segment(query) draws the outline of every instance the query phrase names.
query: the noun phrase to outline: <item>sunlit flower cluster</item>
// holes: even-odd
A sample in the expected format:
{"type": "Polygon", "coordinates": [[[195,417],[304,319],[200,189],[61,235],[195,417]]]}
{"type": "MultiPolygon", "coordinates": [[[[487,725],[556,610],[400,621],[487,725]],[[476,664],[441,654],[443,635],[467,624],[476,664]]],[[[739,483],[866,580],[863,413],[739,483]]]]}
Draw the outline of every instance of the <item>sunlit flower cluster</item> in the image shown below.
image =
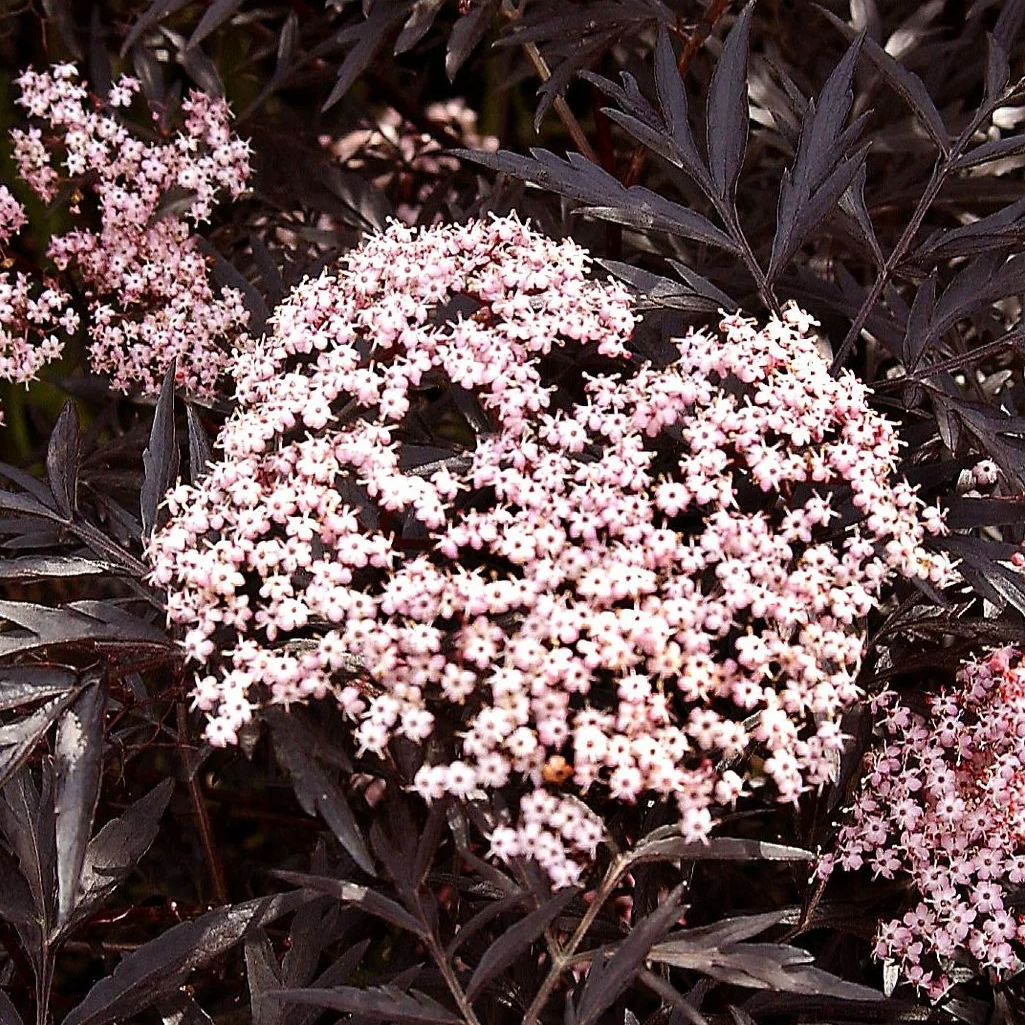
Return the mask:
{"type": "Polygon", "coordinates": [[[28,69],[16,81],[22,92],[18,101],[35,123],[28,129],[13,128],[14,156],[21,177],[43,200],[52,201],[64,187],[71,199],[71,213],[88,225],[80,206],[85,195],[92,193],[98,209],[99,227],[77,227],[51,239],[48,254],[62,271],[72,265],[80,273],[89,308],[92,368],[109,376],[116,390],[155,392],[171,360],[176,359],[179,383],[196,397],[212,397],[249,318],[239,292],[231,288],[213,288],[190,226],[206,220],[221,192],[237,198],[244,189],[249,172],[249,145],[231,134],[226,103],[194,91],[181,105],[185,115],[183,129],[165,142],[142,141],[128,128],[120,112],[131,104],[140,83],[126,75],[112,86],[104,106],[92,102],[73,65],[64,64],[39,73],[28,69]]]}
{"type": "Polygon", "coordinates": [[[840,832],[836,852],[823,859],[819,872],[826,876],[837,866],[853,871],[866,865],[877,878],[909,878],[915,887],[906,914],[882,925],[875,944],[875,957],[895,962],[905,978],[937,999],[951,983],[943,968],[958,951],[967,951],[1000,979],[1025,969],[1015,945],[1025,942],[1025,925],[1010,897],[1025,885],[1025,668],[1020,651],[1005,647],[962,667],[956,688],[931,698],[925,718],[885,695],[881,743],[869,757],[850,821],[840,832]]]}
{"type": "Polygon", "coordinates": [[[71,299],[53,280],[45,279],[41,283],[25,273],[11,269],[3,247],[26,223],[25,210],[5,185],[0,185],[0,255],[5,269],[0,270],[0,379],[24,384],[35,378],[42,366],[60,356],[63,348],[62,336],[71,336],[77,329],[80,320],[71,305],[71,299]]]}
{"type": "Polygon", "coordinates": [[[214,744],[232,744],[258,705],[332,696],[354,723],[358,750],[381,756],[399,735],[428,749],[413,785],[424,797],[466,796],[526,780],[536,792],[492,839],[496,856],[530,855],[560,884],[574,880],[596,844],[601,825],[573,795],[631,803],[651,794],[676,802],[682,834],[698,841],[710,833],[714,809],[765,783],[782,802],[832,777],[842,746],[839,715],[856,697],[866,617],[893,573],[944,583],[950,564],[922,546],[943,525],[894,474],[899,446],[890,424],[868,408],[866,389],[849,373],[833,379],[796,307],[761,330],[739,316],[724,319],[719,333],[696,331],[677,341],[677,359],[663,368],[639,361],[628,348],[636,320],[623,287],[589,279],[587,254],[571,241],[553,242],[513,218],[413,231],[396,224],[351,255],[339,272],[303,282],[275,314],[272,334],[238,360],[237,409],[219,436],[220,458],[196,487],[180,487],[169,496],[170,520],[150,545],[154,581],[168,588],[169,621],[183,628],[187,655],[202,667],[193,702],[210,715],[205,736],[214,744]],[[429,431],[431,395],[446,394],[465,425],[466,448],[429,431]]]}

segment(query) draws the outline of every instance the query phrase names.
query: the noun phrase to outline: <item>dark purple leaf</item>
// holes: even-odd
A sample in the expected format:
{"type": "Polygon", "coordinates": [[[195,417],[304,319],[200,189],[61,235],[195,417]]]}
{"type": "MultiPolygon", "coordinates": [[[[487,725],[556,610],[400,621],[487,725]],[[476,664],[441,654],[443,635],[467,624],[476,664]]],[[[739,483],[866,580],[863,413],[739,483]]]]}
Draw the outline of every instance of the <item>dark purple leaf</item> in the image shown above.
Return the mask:
{"type": "Polygon", "coordinates": [[[326,111],[341,99],[371,63],[385,44],[393,28],[407,17],[412,3],[396,3],[373,0],[365,14],[364,21],[337,34],[335,42],[341,45],[354,43],[339,68],[335,85],[320,110],[326,111]]]}
{"type": "Polygon", "coordinates": [[[919,247],[914,254],[915,263],[922,263],[928,260],[934,262],[951,258],[978,255],[1002,248],[1006,250],[1019,247],[1025,239],[1025,200],[1020,200],[993,213],[965,225],[936,232],[919,247]]]}
{"type": "Polygon", "coordinates": [[[264,714],[271,727],[274,749],[278,761],[289,777],[298,800],[307,814],[315,815],[319,813],[357,865],[372,877],[376,875],[372,858],[341,789],[320,764],[311,748],[314,740],[309,728],[304,728],[294,714],[271,708],[264,714]]]}
{"type": "Polygon", "coordinates": [[[489,153],[454,150],[455,155],[535,183],[541,187],[587,205],[582,213],[645,230],[659,230],[675,236],[695,239],[730,252],[739,251],[736,242],[700,214],[640,186],[624,187],[616,178],[577,154],[570,154],[565,162],[547,150],[534,148],[529,158],[505,151],[489,153]]]}
{"type": "Polygon", "coordinates": [[[787,861],[814,860],[814,854],[801,848],[750,839],[726,837],[715,837],[706,842],[687,841],[675,826],[666,826],[652,831],[634,845],[629,855],[631,863],[652,859],[663,860],[701,860],[746,861],[752,860],[787,861]]]}
{"type": "MultiPolygon", "coordinates": [[[[781,238],[778,230],[774,240],[769,274],[770,278],[787,264],[791,258],[824,218],[835,209],[841,197],[847,190],[863,167],[868,148],[867,146],[840,161],[832,172],[809,194],[804,196],[801,208],[795,211],[795,218],[777,223],[787,225],[787,229],[781,238]]],[[[781,194],[791,184],[790,172],[784,171],[781,194]]]]}
{"type": "Polygon", "coordinates": [[[468,11],[455,22],[450,33],[446,50],[445,67],[449,80],[453,80],[457,72],[482,39],[493,21],[501,0],[479,0],[471,5],[468,11]]]}
{"type": "Polygon", "coordinates": [[[150,6],[135,22],[125,39],[120,50],[120,58],[124,58],[128,52],[142,36],[146,32],[158,25],[163,19],[170,16],[188,5],[192,0],[153,0],[150,6]]]}
{"type": "Polygon", "coordinates": [[[212,446],[195,406],[191,403],[186,403],[187,423],[189,442],[189,473],[190,481],[195,484],[213,458],[212,446]]]}
{"type": "Polygon", "coordinates": [[[1005,52],[1011,55],[1016,44],[1025,20],[1025,2],[1021,0],[1005,0],[1000,6],[1000,12],[993,30],[993,35],[1005,52]]]}
{"type": "Polygon", "coordinates": [[[163,1025],[213,1025],[213,1019],[189,996],[182,991],[156,1003],[156,1009],[163,1025]]]}
{"type": "MultiPolygon", "coordinates": [[[[225,87],[215,63],[199,48],[186,48],[180,45],[177,55],[180,65],[200,90],[212,96],[224,99],[225,95],[225,87]]],[[[180,37],[165,30],[165,34],[176,39],[180,37]]],[[[202,238],[197,234],[196,239],[202,238]]]]}
{"type": "Polygon", "coordinates": [[[287,893],[214,909],[192,921],[184,922],[164,932],[126,956],[111,975],[97,982],[82,1001],[63,1020],[62,1025],[101,1025],[130,1018],[151,1007],[163,997],[178,990],[193,970],[209,963],[235,946],[253,929],[295,910],[305,899],[301,893],[287,893]]]}
{"type": "Polygon", "coordinates": [[[1018,155],[1025,152],[1025,134],[1019,134],[998,139],[990,140],[977,146],[956,158],[952,165],[958,170],[962,170],[1006,157],[1018,155]]]}
{"type": "Polygon", "coordinates": [[[75,556],[63,556],[29,555],[11,559],[0,560],[0,580],[37,580],[107,574],[119,574],[124,570],[113,564],[75,556]]]}
{"type": "Polygon", "coordinates": [[[23,1025],[23,1021],[13,1003],[4,991],[0,988],[0,1025],[23,1025]]]}
{"type": "Polygon", "coordinates": [[[813,966],[813,955],[800,948],[779,944],[737,942],[766,929],[780,919],[777,913],[754,915],[744,919],[730,919],[704,928],[679,931],[670,939],[652,948],[648,957],[654,961],[703,973],[728,984],[754,988],[766,988],[789,992],[834,996],[850,1000],[877,1001],[885,999],[883,994],[864,986],[848,982],[813,966]]]}
{"type": "Polygon", "coordinates": [[[268,936],[264,930],[258,929],[246,939],[244,950],[247,982],[249,991],[252,1025],[278,1025],[285,1011],[280,1003],[269,996],[281,988],[278,962],[268,936]]]}
{"type": "Polygon", "coordinates": [[[680,883],[659,903],[658,907],[636,923],[625,940],[618,945],[607,959],[592,961],[576,1011],[576,1025],[592,1025],[634,980],[639,970],[650,956],[653,945],[659,942],[680,916],[681,911],[679,900],[687,883],[680,883]]]}
{"type": "Polygon", "coordinates": [[[52,776],[49,763],[44,761],[41,773],[41,788],[37,790],[30,768],[24,767],[5,782],[0,797],[0,831],[5,836],[8,848],[17,859],[21,874],[28,886],[34,910],[32,928],[35,949],[29,951],[38,969],[45,961],[50,927],[52,922],[56,856],[52,794],[52,776]]]}
{"type": "Polygon", "coordinates": [[[66,694],[77,682],[77,674],[68,669],[46,666],[25,666],[23,667],[0,667],[0,711],[4,711],[39,701],[45,698],[66,694]]]}
{"type": "Polygon", "coordinates": [[[935,273],[918,287],[908,319],[902,353],[903,361],[909,373],[916,368],[930,340],[929,326],[934,312],[936,296],[936,277],[935,273]]]}
{"type": "Polygon", "coordinates": [[[811,221],[818,222],[829,210],[820,208],[811,213],[808,208],[813,195],[828,182],[832,182],[834,191],[841,181],[844,187],[836,191],[835,203],[851,183],[858,168],[857,158],[848,158],[846,170],[840,162],[853,139],[842,130],[854,99],[850,84],[864,34],[857,37],[829,76],[817,100],[809,103],[793,167],[784,175],[780,190],[777,213],[777,224],[768,276],[772,280],[799,247],[811,221]]]}
{"type": "Polygon", "coordinates": [[[864,192],[866,181],[866,166],[863,161],[858,167],[852,182],[840,200],[840,207],[853,219],[862,237],[871,249],[877,268],[881,268],[885,261],[865,199],[864,192]]]}
{"type": "Polygon", "coordinates": [[[462,1021],[431,998],[414,990],[405,992],[392,985],[369,989],[341,986],[330,989],[302,989],[282,990],[275,994],[275,999],[333,1009],[342,1012],[371,1018],[394,1025],[461,1025],[462,1021]]]}
{"type": "Polygon", "coordinates": [[[174,387],[176,367],[173,360],[164,377],[156,407],[148,445],[143,454],[144,477],[140,495],[140,506],[144,539],[148,539],[157,525],[158,511],[167,493],[177,481],[179,460],[174,419],[174,387]]]}
{"type": "Polygon", "coordinates": [[[109,94],[111,83],[111,73],[110,54],[101,21],[102,16],[99,6],[93,4],[90,14],[90,23],[88,65],[89,89],[105,102],[109,94]]]}
{"type": "Polygon", "coordinates": [[[749,127],[747,67],[750,26],[755,3],[751,0],[741,12],[728,35],[711,80],[706,110],[706,139],[709,171],[716,192],[721,199],[732,200],[737,180],[745,154],[749,127]]]}
{"type": "Polygon", "coordinates": [[[122,815],[107,822],[87,845],[80,875],[80,881],[74,914],[68,926],[84,919],[103,903],[127,877],[153,843],[162,817],[174,788],[174,780],[169,778],[164,780],[143,797],[130,806],[122,815]]]}
{"type": "Polygon", "coordinates": [[[466,995],[471,1001],[490,980],[494,978],[518,958],[526,954],[530,946],[540,938],[544,931],[581,891],[578,887],[567,887],[560,890],[543,904],[509,928],[489,947],[478,964],[466,988],[466,995]]]}
{"type": "Polygon", "coordinates": [[[21,769],[39,741],[60,715],[73,701],[76,695],[73,691],[55,698],[30,715],[0,727],[0,786],[4,786],[21,769]]]}
{"type": "Polygon", "coordinates": [[[637,289],[641,306],[649,305],[656,308],[666,308],[715,313],[719,308],[736,309],[737,305],[707,280],[692,272],[688,272],[688,281],[682,282],[662,277],[651,272],[616,261],[600,259],[599,264],[637,289]],[[698,283],[702,287],[700,291],[691,283],[698,283]]]}
{"type": "Polygon", "coordinates": [[[255,336],[263,333],[269,313],[262,295],[248,280],[205,239],[199,235],[195,236],[197,246],[212,264],[212,275],[218,286],[233,288],[242,293],[244,304],[250,315],[249,329],[255,336]]]}
{"type": "Polygon", "coordinates": [[[427,927],[397,903],[365,886],[332,878],[285,871],[274,871],[274,876],[286,882],[332,896],[343,902],[354,906],[405,931],[421,937],[427,935],[427,927]]]}
{"type": "Polygon", "coordinates": [[[57,908],[57,928],[61,927],[70,917],[74,909],[87,847],[90,838],[99,792],[102,767],[103,741],[103,719],[106,695],[104,683],[98,677],[85,686],[74,703],[62,716],[58,726],[54,750],[58,901],[57,908]]]}
{"type": "MultiPolygon", "coordinates": [[[[864,53],[883,76],[894,91],[898,93],[918,119],[941,151],[946,155],[949,150],[948,133],[942,118],[924,84],[918,75],[906,68],[867,34],[863,40],[864,53]]],[[[830,22],[844,33],[848,39],[853,39],[856,34],[852,28],[821,5],[817,5],[830,22]]]]}
{"type": "Polygon", "coordinates": [[[952,530],[970,530],[985,526],[1019,524],[1025,521],[1025,496],[997,496],[974,498],[957,496],[950,499],[946,511],[946,524],[952,530]]]}
{"type": "Polygon", "coordinates": [[[81,61],[84,57],[78,40],[70,0],[42,0],[42,7],[47,19],[55,25],[62,42],[76,60],[81,61]]]}
{"type": "MultiPolygon", "coordinates": [[[[999,547],[996,543],[965,536],[947,536],[933,540],[937,546],[950,552],[953,557],[959,560],[959,571],[975,591],[1001,611],[1009,604],[1020,613],[1025,613],[1025,589],[1020,572],[1010,568],[997,561],[997,553],[992,550],[999,547]]],[[[1007,558],[1011,552],[1006,552],[1002,557],[1007,558]]]]}
{"type": "Polygon", "coordinates": [[[46,459],[47,476],[56,507],[66,519],[71,519],[77,507],[77,488],[80,453],[80,440],[78,420],[73,400],[69,399],[65,404],[55,426],[48,445],[46,459]]]}
{"type": "Polygon", "coordinates": [[[429,30],[434,23],[436,17],[446,0],[416,0],[407,20],[403,27],[395,44],[394,52],[397,56],[406,52],[418,43],[429,30]]]}
{"type": "Polygon", "coordinates": [[[192,49],[198,46],[200,42],[230,19],[242,4],[243,0],[214,0],[206,10],[190,36],[187,45],[187,49],[192,49]]]}
{"type": "MultiPolygon", "coordinates": [[[[689,123],[687,95],[677,64],[676,58],[668,32],[664,24],[660,24],[655,53],[655,83],[659,101],[670,134],[677,165],[688,171],[701,186],[707,190],[711,189],[711,180],[695,144],[689,123]]],[[[746,78],[743,85],[745,100],[745,124],[744,131],[746,140],[746,78]]],[[[747,7],[737,22],[745,19],[747,7]]],[[[731,37],[737,32],[735,24],[731,37]]],[[[742,31],[748,31],[742,24],[742,31]]]]}
{"type": "Polygon", "coordinates": [[[984,107],[993,108],[997,106],[1005,96],[1010,74],[1010,69],[1007,53],[994,36],[987,32],[987,55],[984,102],[984,107]]]}

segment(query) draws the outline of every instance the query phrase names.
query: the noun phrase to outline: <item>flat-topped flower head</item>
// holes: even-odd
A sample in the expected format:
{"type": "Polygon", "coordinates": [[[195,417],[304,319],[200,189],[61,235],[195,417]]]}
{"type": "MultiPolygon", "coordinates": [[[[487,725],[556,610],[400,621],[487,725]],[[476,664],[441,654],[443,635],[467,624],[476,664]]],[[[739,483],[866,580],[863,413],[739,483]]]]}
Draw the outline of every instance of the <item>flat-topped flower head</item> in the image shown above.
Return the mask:
{"type": "Polygon", "coordinates": [[[879,701],[885,712],[880,723],[881,742],[866,762],[862,788],[856,799],[850,821],[841,830],[835,852],[823,861],[820,871],[826,877],[837,865],[851,870],[867,866],[886,879],[909,877],[915,887],[904,918],[881,925],[874,950],[875,956],[895,962],[906,979],[938,1000],[951,983],[946,973],[954,953],[967,951],[999,980],[1025,969],[1019,954],[1025,927],[1011,898],[1025,882],[1025,665],[1020,651],[1008,646],[962,666],[956,688],[931,698],[927,718],[914,713],[887,694],[879,701]]]}
{"type": "MultiPolygon", "coordinates": [[[[233,347],[241,343],[249,317],[238,289],[213,287],[192,229],[209,218],[214,203],[224,194],[236,199],[243,191],[249,174],[249,144],[231,135],[226,102],[193,91],[183,102],[184,123],[180,131],[165,142],[143,141],[133,135],[119,114],[139,89],[138,81],[125,75],[112,86],[105,107],[94,105],[74,66],[64,64],[44,72],[26,71],[15,81],[22,93],[17,101],[37,123],[28,129],[12,128],[15,161],[21,177],[45,201],[52,201],[65,183],[94,194],[99,214],[99,229],[76,227],[51,239],[47,253],[61,271],[73,267],[80,275],[89,308],[90,361],[94,370],[108,375],[115,390],[156,393],[168,366],[175,359],[180,385],[196,397],[213,398],[228,369],[233,347]]],[[[81,212],[73,200],[71,215],[81,212]]]]}
{"type": "Polygon", "coordinates": [[[847,373],[834,381],[795,309],[761,330],[738,316],[722,321],[723,334],[693,332],[679,341],[676,361],[661,369],[636,360],[629,345],[636,320],[624,288],[588,277],[588,255],[571,241],[553,241],[510,217],[417,231],[395,224],[348,257],[341,269],[301,283],[276,312],[271,334],[239,357],[235,372],[239,407],[217,439],[222,455],[199,484],[172,492],[169,523],[151,542],[153,580],[169,589],[170,620],[184,629],[189,656],[208,669],[197,704],[210,713],[209,740],[231,743],[244,720],[234,709],[332,695],[352,719],[358,751],[382,756],[392,738],[456,737],[419,771],[413,784],[427,800],[522,784],[556,805],[521,805],[521,817],[493,838],[495,854],[529,853],[559,881],[574,880],[602,834],[589,798],[631,803],[649,794],[676,802],[684,835],[705,839],[716,809],[766,780],[784,802],[833,775],[842,741],[838,717],[855,698],[866,616],[894,572],[944,582],[950,565],[925,550],[921,504],[906,484],[893,481],[898,443],[888,422],[868,409],[865,390],[847,373]],[[427,421],[440,393],[464,425],[459,445],[427,421]],[[762,771],[745,778],[743,756],[758,750],[762,771]]]}
{"type": "Polygon", "coordinates": [[[0,185],[0,259],[5,267],[0,272],[0,379],[17,383],[27,383],[34,379],[42,367],[60,356],[65,339],[77,330],[79,319],[71,304],[71,298],[50,276],[37,280],[23,272],[7,268],[7,255],[3,248],[26,224],[25,210],[6,186],[0,185]]]}

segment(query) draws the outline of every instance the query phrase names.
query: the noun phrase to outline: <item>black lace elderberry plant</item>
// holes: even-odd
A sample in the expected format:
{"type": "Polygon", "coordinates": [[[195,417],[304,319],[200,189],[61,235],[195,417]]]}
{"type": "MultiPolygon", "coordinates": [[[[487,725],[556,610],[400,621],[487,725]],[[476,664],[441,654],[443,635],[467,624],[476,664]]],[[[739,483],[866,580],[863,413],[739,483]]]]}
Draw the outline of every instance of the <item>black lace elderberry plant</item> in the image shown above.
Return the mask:
{"type": "MultiPolygon", "coordinates": [[[[1015,0],[937,5],[626,0],[371,0],[261,6],[238,0],[79,4],[60,0],[0,16],[0,49],[8,75],[75,64],[87,132],[74,138],[8,108],[3,128],[38,129],[21,147],[51,153],[56,180],[44,211],[4,154],[6,280],[25,282],[0,321],[33,351],[40,383],[3,389],[0,477],[0,1020],[17,1023],[203,1020],[242,1013],[265,1025],[368,1020],[451,1023],[768,1023],[804,1021],[1015,1020],[1018,979],[992,973],[971,949],[928,948],[942,987],[914,989],[912,949],[888,965],[879,930],[915,913],[921,894],[897,873],[814,873],[819,852],[833,852],[852,800],[862,821],[879,822],[866,796],[892,745],[958,690],[957,671],[1023,641],[1023,486],[1021,99],[1023,5],[1015,0]],[[398,216],[411,226],[504,222],[514,211],[531,232],[592,253],[581,280],[629,299],[640,318],[614,357],[582,337],[533,355],[555,434],[588,401],[613,401],[635,381],[669,381],[681,338],[753,317],[763,340],[774,315],[806,311],[794,368],[861,390],[874,422],[890,421],[892,468],[947,525],[920,541],[922,566],[957,565],[957,576],[911,572],[884,585],[845,628],[862,648],[816,661],[820,672],[850,671],[851,701],[808,723],[837,725],[826,781],[779,805],[780,762],[771,737],[693,757],[687,769],[718,781],[746,780],[738,801],[712,800],[707,842],[681,835],[678,805],[600,777],[581,795],[574,749],[545,741],[544,759],[504,786],[471,787],[455,756],[481,710],[472,696],[428,736],[353,726],[332,700],[260,704],[226,749],[206,743],[202,688],[145,554],[174,527],[164,498],[227,473],[222,438],[242,401],[226,378],[199,394],[161,364],[144,387],[110,381],[148,355],[113,294],[100,300],[86,268],[62,264],[50,243],[76,229],[82,247],[112,224],[164,239],[189,222],[189,288],[231,299],[241,366],[255,339],[283,337],[282,304],[398,216]],[[174,184],[137,168],[145,215],[119,179],[65,163],[95,133],[117,135],[118,158],[184,145],[181,164],[217,158],[182,141],[193,89],[230,105],[232,134],[252,146],[247,192],[204,210],[196,176],[174,184]],[[534,857],[496,857],[531,790],[548,827],[561,830],[581,800],[604,833],[558,890],[534,857]],[[102,301],[108,346],[137,345],[122,364],[89,364],[90,321],[102,301]],[[900,728],[855,699],[889,689],[900,728]],[[50,287],[53,309],[30,306],[50,287]]],[[[502,432],[472,376],[460,381],[433,365],[408,385],[394,442],[395,480],[457,480],[502,432]]],[[[859,528],[852,490],[807,478],[764,490],[735,454],[729,471],[738,507],[770,524],[808,507],[832,509],[791,552],[797,575],[859,528]]],[[[674,456],[694,439],[667,422],[638,445],[662,491],[659,530],[710,538],[708,503],[683,504],[674,456]]],[[[361,531],[388,539],[408,562],[430,550],[430,528],[403,506],[381,509],[341,474],[332,483],[361,531]]],[[[333,397],[308,403],[272,443],[268,459],[377,415],[333,397]]],[[[339,649],[329,685],[374,708],[390,690],[368,635],[359,654],[339,649]]],[[[473,546],[453,539],[464,570],[490,586],[522,577],[522,551],[473,546]]],[[[484,335],[498,324],[474,282],[432,313],[431,323],[484,335]]],[[[253,610],[322,579],[306,565],[272,572],[244,582],[253,610]]],[[[448,498],[471,525],[502,505],[523,514],[497,481],[448,498]]],[[[311,659],[330,631],[294,615],[272,658],[311,659]]],[[[731,405],[771,414],[738,375],[715,382],[718,417],[731,405]]],[[[630,703],[608,677],[571,700],[573,714],[630,703]]],[[[287,369],[294,377],[350,342],[337,326],[287,369]]],[[[754,615],[716,642],[750,654],[769,622],[754,615]]],[[[574,474],[604,467],[605,436],[570,454],[574,474]]],[[[781,423],[757,443],[777,455],[803,446],[781,423]]],[[[398,372],[368,337],[354,355],[384,376],[398,372]]],[[[706,552],[698,579],[709,594],[728,555],[706,552]]],[[[725,723],[756,730],[711,691],[701,699],[725,723]]],[[[221,541],[215,501],[192,546],[221,541]]],[[[165,289],[156,261],[142,285],[147,296],[165,289]]],[[[213,658],[234,657],[215,647],[238,624],[217,622],[213,658]]],[[[905,558],[882,543],[862,564],[905,558]]],[[[354,569],[354,587],[372,587],[370,563],[354,569]]],[[[455,657],[443,618],[438,656],[455,657]]],[[[506,632],[521,624],[510,608],[495,621],[506,632]]],[[[425,626],[395,610],[396,630],[425,626]]],[[[629,595],[611,600],[617,615],[634,608],[629,595]]],[[[794,669],[767,663],[772,682],[794,669]]],[[[691,711],[669,694],[668,714],[691,711]]],[[[173,555],[190,573],[189,546],[173,555]]]]}

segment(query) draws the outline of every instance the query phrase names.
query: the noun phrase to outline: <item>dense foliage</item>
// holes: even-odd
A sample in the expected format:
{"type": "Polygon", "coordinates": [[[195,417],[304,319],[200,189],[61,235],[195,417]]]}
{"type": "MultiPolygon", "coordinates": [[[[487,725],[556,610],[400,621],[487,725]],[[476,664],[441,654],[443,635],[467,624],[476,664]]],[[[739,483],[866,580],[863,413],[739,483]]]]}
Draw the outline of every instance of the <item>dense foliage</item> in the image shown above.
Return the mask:
{"type": "Polygon", "coordinates": [[[1025,199],[1025,3],[759,0],[351,0],[259,6],[240,0],[44,0],[0,12],[5,84],[0,217],[0,1023],[186,1022],[687,1025],[928,1021],[999,1025],[1025,1016],[1025,549],[1025,199]]]}

